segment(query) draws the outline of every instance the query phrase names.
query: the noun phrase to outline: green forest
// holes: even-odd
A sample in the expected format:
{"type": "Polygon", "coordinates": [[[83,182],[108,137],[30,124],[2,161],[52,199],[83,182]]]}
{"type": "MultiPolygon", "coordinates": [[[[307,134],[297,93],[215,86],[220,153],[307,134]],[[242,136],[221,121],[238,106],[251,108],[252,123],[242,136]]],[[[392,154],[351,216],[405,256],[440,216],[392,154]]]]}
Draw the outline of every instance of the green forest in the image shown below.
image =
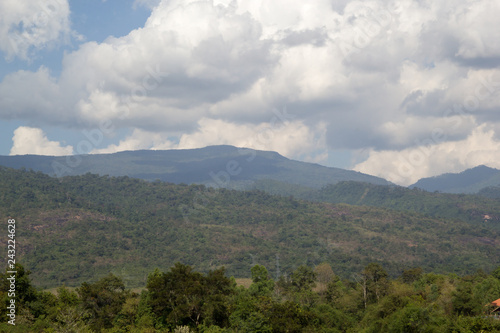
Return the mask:
{"type": "Polygon", "coordinates": [[[165,272],[157,269],[149,273],[145,288],[137,292],[126,289],[120,277],[110,274],[93,283],[83,282],[76,290],[61,286],[54,292],[42,291],[32,286],[29,271],[17,263],[18,279],[16,326],[6,323],[7,289],[6,275],[0,277],[0,296],[3,301],[0,329],[4,332],[197,332],[429,332],[500,332],[500,321],[493,311],[499,307],[491,304],[500,294],[500,266],[490,274],[478,270],[475,274],[460,277],[454,274],[423,273],[419,267],[406,270],[397,278],[391,278],[381,265],[374,263],[368,265],[350,280],[339,279],[327,262],[313,267],[301,265],[289,275],[284,275],[274,281],[264,266],[256,265],[251,268],[251,285],[239,287],[233,278],[228,278],[223,267],[203,274],[186,265],[177,263],[165,272]]]}
{"type": "MultiPolygon", "coordinates": [[[[494,196],[460,195],[427,192],[420,190],[352,182],[338,183],[313,192],[298,190],[297,196],[273,195],[262,190],[239,191],[157,181],[152,182],[126,177],[114,177],[89,174],[54,178],[39,172],[0,167],[0,218],[4,221],[5,237],[0,238],[0,251],[7,267],[7,220],[16,220],[17,316],[15,328],[8,324],[7,308],[3,307],[1,331],[14,332],[254,332],[498,332],[500,320],[492,318],[489,303],[500,298],[500,200],[494,196]]],[[[2,301],[8,302],[7,272],[0,280],[2,301]]]]}

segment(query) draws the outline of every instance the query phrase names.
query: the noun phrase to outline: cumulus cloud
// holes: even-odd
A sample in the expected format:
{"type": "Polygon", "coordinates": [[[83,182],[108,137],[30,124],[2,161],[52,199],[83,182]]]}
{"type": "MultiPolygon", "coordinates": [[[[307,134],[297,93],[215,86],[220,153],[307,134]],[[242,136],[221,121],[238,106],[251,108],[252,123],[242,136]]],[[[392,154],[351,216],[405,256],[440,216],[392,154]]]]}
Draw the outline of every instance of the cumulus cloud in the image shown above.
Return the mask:
{"type": "Polygon", "coordinates": [[[496,168],[500,168],[500,162],[498,158],[500,154],[500,141],[495,136],[494,130],[488,129],[485,124],[473,130],[467,138],[457,141],[438,142],[444,133],[434,133],[434,138],[429,140],[423,145],[398,151],[394,150],[376,151],[370,151],[368,159],[354,167],[355,170],[379,176],[398,184],[408,186],[425,177],[451,172],[459,172],[480,165],[486,165],[496,168]]]}
{"type": "Polygon", "coordinates": [[[318,162],[324,161],[328,157],[325,144],[325,126],[321,123],[316,129],[311,129],[300,121],[283,121],[277,117],[283,114],[279,114],[268,122],[256,125],[250,124],[238,124],[214,119],[204,118],[199,121],[197,131],[190,133],[182,134],[178,142],[172,141],[166,134],[151,132],[135,129],[132,134],[120,141],[117,145],[113,144],[103,149],[96,149],[91,153],[110,153],[127,150],[148,149],[187,149],[200,148],[209,145],[218,145],[225,144],[262,150],[276,151],[287,157],[299,157],[303,159],[318,162]]]}
{"type": "Polygon", "coordinates": [[[25,60],[29,60],[31,49],[42,49],[55,42],[60,41],[69,36],[71,32],[69,18],[70,13],[68,0],[4,0],[0,2],[0,50],[3,51],[7,60],[11,60],[16,57],[25,60]]]}
{"type": "Polygon", "coordinates": [[[250,124],[237,124],[224,121],[204,118],[198,122],[199,127],[196,132],[182,135],[178,147],[181,148],[197,148],[209,145],[224,144],[228,144],[261,150],[276,151],[287,157],[296,157],[301,156],[306,159],[312,159],[318,154],[324,153],[325,145],[325,125],[319,124],[317,128],[312,129],[307,126],[301,121],[291,121],[281,122],[277,117],[268,122],[256,125],[250,124]]]}
{"type": "Polygon", "coordinates": [[[173,142],[169,141],[167,136],[165,134],[149,132],[142,130],[138,129],[134,129],[132,133],[129,136],[122,140],[117,144],[112,144],[105,148],[99,149],[95,149],[90,153],[95,154],[113,153],[121,151],[137,150],[146,149],[173,149],[177,147],[173,142]]]}
{"type": "MultiPolygon", "coordinates": [[[[111,37],[100,43],[88,42],[64,56],[61,76],[55,77],[44,67],[33,72],[21,71],[8,75],[0,85],[0,117],[6,119],[35,119],[48,124],[76,128],[95,128],[104,119],[112,122],[116,129],[130,129],[130,136],[97,152],[160,147],[185,148],[216,144],[253,145],[247,138],[256,136],[270,120],[269,110],[285,106],[296,118],[275,132],[276,137],[263,148],[278,151],[289,157],[315,160],[324,158],[324,151],[370,149],[370,173],[384,172],[375,168],[375,157],[383,154],[410,151],[424,142],[439,128],[446,139],[435,144],[440,146],[469,140],[486,123],[496,136],[500,123],[498,94],[500,90],[500,31],[497,18],[500,13],[500,4],[495,0],[429,2],[413,0],[391,1],[341,1],[319,0],[312,3],[299,0],[216,0],[212,1],[174,0],[155,1],[137,0],[134,5],[151,7],[151,14],[144,26],[120,38],[111,37]]],[[[451,154],[449,159],[441,159],[443,166],[462,166],[451,154]]],[[[431,165],[420,168],[428,173],[437,172],[440,168],[431,165]]]]}
{"type": "Polygon", "coordinates": [[[50,141],[42,130],[38,128],[35,128],[22,126],[15,129],[13,139],[12,137],[13,145],[9,155],[21,155],[30,154],[54,156],[58,156],[71,155],[73,152],[73,146],[62,146],[60,142],[54,141],[50,141]]]}
{"type": "Polygon", "coordinates": [[[56,79],[51,76],[47,68],[41,67],[37,72],[21,71],[6,76],[0,86],[0,96],[2,96],[0,103],[2,110],[0,113],[3,119],[27,119],[35,121],[43,121],[50,118],[52,124],[72,124],[70,119],[74,119],[68,112],[68,105],[62,95],[62,87],[58,84],[56,79]]]}

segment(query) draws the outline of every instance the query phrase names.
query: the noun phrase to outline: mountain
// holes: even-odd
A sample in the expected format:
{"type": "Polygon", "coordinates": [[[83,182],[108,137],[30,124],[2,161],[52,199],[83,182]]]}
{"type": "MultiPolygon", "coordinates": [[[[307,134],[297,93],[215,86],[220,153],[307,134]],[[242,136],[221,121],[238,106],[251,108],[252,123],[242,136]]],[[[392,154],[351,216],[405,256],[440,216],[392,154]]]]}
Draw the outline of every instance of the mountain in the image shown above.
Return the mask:
{"type": "Polygon", "coordinates": [[[414,188],[416,187],[428,191],[433,192],[435,191],[449,193],[477,193],[482,189],[492,186],[496,186],[500,185],[500,170],[481,165],[474,168],[468,169],[460,173],[448,173],[438,176],[421,179],[409,187],[414,188]]]}
{"type": "MultiPolygon", "coordinates": [[[[84,281],[94,281],[110,272],[122,278],[129,287],[144,286],[147,275],[157,267],[164,271],[179,261],[203,272],[225,266],[229,275],[247,277],[253,264],[265,265],[273,277],[278,271],[289,274],[301,264],[316,265],[326,261],[340,277],[349,278],[372,262],[380,263],[393,276],[399,275],[402,270],[418,266],[437,273],[475,273],[479,268],[489,272],[500,264],[497,250],[500,245],[499,201],[485,198],[475,201],[464,194],[461,205],[470,206],[491,218],[484,222],[481,216],[470,220],[464,210],[465,219],[438,218],[414,212],[407,212],[374,207],[303,201],[290,197],[274,196],[261,191],[242,191],[208,188],[202,185],[186,185],[147,181],[126,177],[111,177],[88,174],[57,179],[39,172],[0,167],[0,217],[16,220],[16,260],[32,271],[32,281],[40,287],[77,286],[84,281]]],[[[7,236],[0,239],[0,256],[7,257],[7,236]]],[[[423,191],[413,190],[416,197],[423,191]]]]}
{"type": "Polygon", "coordinates": [[[157,179],[171,183],[202,184],[209,184],[215,187],[220,187],[236,189],[253,189],[258,181],[263,187],[266,181],[274,181],[313,188],[320,188],[328,184],[349,180],[385,185],[391,184],[384,179],[349,170],[323,166],[316,164],[291,160],[275,152],[255,150],[224,145],[225,146],[210,146],[205,148],[181,150],[150,150],[128,151],[109,154],[82,155],[57,157],[30,155],[18,156],[0,156],[0,165],[13,168],[25,168],[55,176],[80,175],[90,172],[94,174],[116,176],[127,176],[152,181],[157,179]]]}
{"type": "Polygon", "coordinates": [[[496,206],[500,203],[495,199],[500,198],[498,188],[488,188],[479,193],[482,195],[453,194],[437,192],[428,192],[415,187],[411,189],[400,186],[384,186],[358,182],[341,182],[328,185],[319,190],[313,190],[306,192],[298,192],[296,197],[313,201],[369,206],[389,209],[409,213],[417,213],[432,217],[477,222],[488,220],[495,223],[500,223],[500,210],[496,206]]]}
{"type": "Polygon", "coordinates": [[[490,186],[480,190],[478,193],[478,195],[490,198],[500,199],[500,186],[490,186]]]}

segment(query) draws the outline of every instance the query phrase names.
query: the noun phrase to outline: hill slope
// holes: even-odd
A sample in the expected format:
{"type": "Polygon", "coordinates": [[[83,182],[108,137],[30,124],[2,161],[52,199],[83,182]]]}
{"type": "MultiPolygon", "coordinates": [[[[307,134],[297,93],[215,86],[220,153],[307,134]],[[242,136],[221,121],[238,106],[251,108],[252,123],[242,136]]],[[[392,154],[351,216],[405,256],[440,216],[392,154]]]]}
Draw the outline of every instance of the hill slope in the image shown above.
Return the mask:
{"type": "Polygon", "coordinates": [[[489,192],[481,195],[452,194],[423,191],[417,188],[410,189],[399,186],[385,186],[356,182],[340,182],[326,186],[319,190],[297,192],[297,196],[308,200],[335,203],[342,203],[386,208],[404,212],[412,212],[434,217],[456,219],[479,222],[485,220],[485,216],[489,216],[490,220],[500,223],[500,209],[498,200],[490,200],[496,198],[494,188],[489,188],[489,192]],[[486,194],[490,194],[488,199],[486,194]]]}
{"type": "Polygon", "coordinates": [[[449,173],[433,177],[421,179],[417,182],[409,187],[412,188],[417,187],[432,192],[436,191],[448,193],[477,193],[482,189],[487,187],[500,185],[500,170],[481,165],[464,171],[460,173],[449,173]]]}
{"type": "MultiPolygon", "coordinates": [[[[128,286],[143,286],[148,273],[156,267],[165,270],[178,260],[204,272],[224,265],[232,276],[247,277],[251,266],[257,263],[265,265],[274,276],[278,262],[281,272],[290,272],[301,264],[330,263],[336,273],[343,277],[359,272],[370,262],[380,262],[391,274],[398,274],[404,269],[417,266],[437,272],[471,273],[481,268],[487,271],[499,265],[500,227],[498,222],[468,221],[429,217],[415,213],[399,212],[381,208],[352,206],[343,204],[315,203],[270,195],[260,191],[242,191],[208,189],[200,185],[179,185],[119,177],[101,177],[89,174],[58,179],[39,173],[4,168],[0,168],[0,217],[5,220],[10,217],[16,219],[16,258],[30,269],[35,284],[45,287],[62,285],[75,286],[84,281],[93,281],[111,271],[124,279],[128,286]]],[[[494,208],[497,201],[489,201],[490,205],[479,207],[485,213],[500,215],[494,208]]],[[[6,250],[6,236],[0,239],[1,256],[6,250]]]]}
{"type": "Polygon", "coordinates": [[[290,160],[274,152],[260,151],[249,149],[241,149],[231,146],[212,146],[199,149],[156,151],[151,150],[129,151],[110,154],[83,155],[68,157],[56,157],[29,155],[21,156],[0,156],[0,165],[18,169],[23,167],[51,175],[61,176],[70,175],[81,175],[88,172],[101,175],[120,176],[126,176],[148,180],[160,180],[174,183],[199,184],[210,184],[219,187],[238,189],[248,189],[254,186],[255,181],[266,179],[315,188],[320,188],[327,184],[348,180],[365,182],[385,185],[390,183],[383,179],[353,171],[336,168],[326,167],[315,164],[290,160]]]}

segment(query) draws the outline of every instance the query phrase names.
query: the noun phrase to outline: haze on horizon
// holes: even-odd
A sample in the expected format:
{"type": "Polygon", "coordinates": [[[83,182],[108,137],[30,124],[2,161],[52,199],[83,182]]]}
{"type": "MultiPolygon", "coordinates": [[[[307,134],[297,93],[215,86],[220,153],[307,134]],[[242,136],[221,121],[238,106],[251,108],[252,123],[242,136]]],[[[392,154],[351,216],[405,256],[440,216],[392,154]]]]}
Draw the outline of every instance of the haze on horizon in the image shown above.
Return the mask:
{"type": "Polygon", "coordinates": [[[8,0],[0,2],[0,155],[33,154],[58,155],[113,152],[142,149],[181,149],[223,144],[275,151],[289,158],[351,169],[381,177],[398,184],[409,185],[421,178],[483,165],[500,169],[500,2],[495,0],[461,1],[381,1],[318,0],[311,3],[295,0],[163,0],[99,0],[82,3],[65,0],[8,0]],[[81,144],[88,133],[103,132],[104,139],[91,146],[81,144]]]}

